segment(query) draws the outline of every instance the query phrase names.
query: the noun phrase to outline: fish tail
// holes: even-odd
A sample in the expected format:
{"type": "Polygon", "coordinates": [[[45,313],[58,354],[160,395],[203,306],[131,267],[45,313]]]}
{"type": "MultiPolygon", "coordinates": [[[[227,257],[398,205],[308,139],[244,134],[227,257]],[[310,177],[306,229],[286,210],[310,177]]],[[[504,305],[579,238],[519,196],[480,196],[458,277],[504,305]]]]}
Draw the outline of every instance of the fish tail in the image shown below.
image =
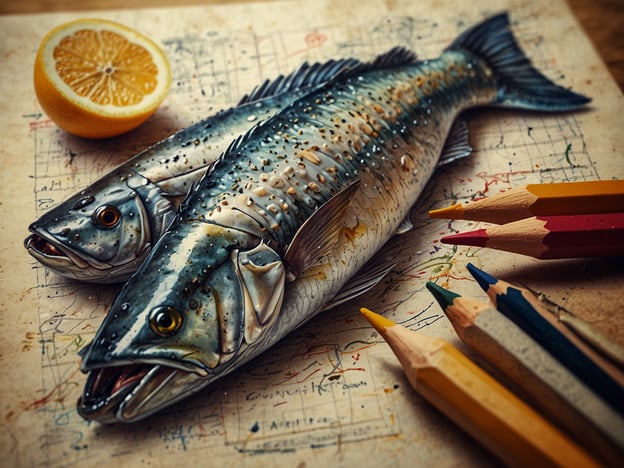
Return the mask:
{"type": "Polygon", "coordinates": [[[533,67],[529,60],[519,46],[512,33],[507,13],[501,13],[469,29],[460,35],[447,49],[452,50],[466,50],[484,60],[493,70],[496,76],[498,90],[494,105],[546,111],[563,111],[576,109],[590,102],[590,98],[571,91],[554,83],[533,67]]]}

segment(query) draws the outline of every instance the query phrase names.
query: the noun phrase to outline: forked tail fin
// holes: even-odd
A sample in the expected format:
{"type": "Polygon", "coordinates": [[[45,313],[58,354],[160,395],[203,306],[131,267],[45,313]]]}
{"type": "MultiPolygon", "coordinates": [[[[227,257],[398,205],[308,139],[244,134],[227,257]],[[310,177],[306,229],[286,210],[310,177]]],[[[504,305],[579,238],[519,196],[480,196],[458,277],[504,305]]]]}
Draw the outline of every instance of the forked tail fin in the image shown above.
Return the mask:
{"type": "Polygon", "coordinates": [[[511,31],[507,13],[502,13],[487,20],[469,29],[460,35],[447,49],[452,50],[466,50],[486,61],[493,70],[497,78],[498,93],[495,105],[547,111],[563,111],[576,109],[586,104],[591,100],[587,97],[573,92],[554,83],[533,67],[528,59],[517,43],[511,31]]]}

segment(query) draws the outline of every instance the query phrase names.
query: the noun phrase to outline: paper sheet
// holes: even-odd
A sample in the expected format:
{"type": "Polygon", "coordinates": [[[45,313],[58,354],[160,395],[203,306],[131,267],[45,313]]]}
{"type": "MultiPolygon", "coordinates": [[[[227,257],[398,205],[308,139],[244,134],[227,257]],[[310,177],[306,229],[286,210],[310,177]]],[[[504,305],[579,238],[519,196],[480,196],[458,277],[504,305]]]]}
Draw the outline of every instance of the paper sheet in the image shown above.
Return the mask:
{"type": "Polygon", "coordinates": [[[45,32],[78,14],[52,14],[0,17],[1,84],[0,103],[4,142],[0,148],[1,176],[0,337],[0,459],[9,466],[92,466],[107,462],[123,466],[328,466],[488,466],[492,457],[411,390],[394,356],[357,311],[362,304],[402,324],[458,343],[448,322],[423,285],[430,279],[463,294],[484,298],[464,266],[469,261],[506,280],[527,285],[589,320],[622,343],[624,332],[616,327],[624,311],[621,259],[539,261],[513,254],[442,246],[438,238],[454,230],[476,229],[475,223],[428,220],[427,210],[493,194],[510,187],[539,182],[624,178],[623,97],[562,0],[537,2],[478,0],[446,6],[445,2],[320,0],[305,2],[275,2],[199,8],[98,12],[99,16],[129,24],[159,42],[172,62],[174,88],[158,113],[137,131],[113,140],[97,142],[75,138],[57,129],[39,109],[31,83],[34,54],[45,32]],[[400,249],[402,260],[389,279],[362,298],[322,314],[255,361],[201,393],[139,424],[106,427],[84,422],[74,408],[86,377],[79,372],[77,351],[89,341],[119,288],[68,282],[37,264],[22,246],[29,222],[143,147],[234,102],[261,80],[294,70],[301,62],[343,57],[370,58],[396,45],[408,46],[423,58],[436,56],[462,29],[504,8],[510,10],[516,35],[537,67],[554,80],[594,98],[587,111],[557,115],[485,109],[467,115],[474,155],[436,173],[412,213],[416,230],[393,241],[391,248],[400,249]]]}

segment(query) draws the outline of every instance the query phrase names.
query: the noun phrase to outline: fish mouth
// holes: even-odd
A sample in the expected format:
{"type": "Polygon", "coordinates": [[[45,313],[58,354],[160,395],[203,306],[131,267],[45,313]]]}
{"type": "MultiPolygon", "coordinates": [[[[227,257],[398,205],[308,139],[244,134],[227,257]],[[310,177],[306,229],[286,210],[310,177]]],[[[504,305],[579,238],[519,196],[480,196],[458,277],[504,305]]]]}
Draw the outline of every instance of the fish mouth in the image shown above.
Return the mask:
{"type": "Polygon", "coordinates": [[[54,241],[53,237],[45,236],[40,233],[33,233],[24,240],[24,245],[28,252],[41,263],[53,269],[60,268],[65,268],[73,266],[82,269],[87,268],[90,264],[70,250],[64,247],[59,243],[54,241]]]}
{"type": "Polygon", "coordinates": [[[146,418],[164,407],[184,398],[190,393],[198,390],[207,384],[209,379],[195,372],[161,364],[139,363],[98,368],[89,372],[83,393],[78,402],[77,407],[79,414],[86,420],[107,424],[122,422],[134,422],[146,418]]]}
{"type": "Polygon", "coordinates": [[[41,230],[31,230],[31,234],[24,239],[24,246],[30,255],[43,265],[58,274],[68,278],[88,282],[117,282],[125,278],[121,278],[121,273],[115,271],[113,275],[113,268],[110,264],[101,262],[91,257],[87,258],[86,254],[76,252],[55,239],[53,235],[41,230]]]}

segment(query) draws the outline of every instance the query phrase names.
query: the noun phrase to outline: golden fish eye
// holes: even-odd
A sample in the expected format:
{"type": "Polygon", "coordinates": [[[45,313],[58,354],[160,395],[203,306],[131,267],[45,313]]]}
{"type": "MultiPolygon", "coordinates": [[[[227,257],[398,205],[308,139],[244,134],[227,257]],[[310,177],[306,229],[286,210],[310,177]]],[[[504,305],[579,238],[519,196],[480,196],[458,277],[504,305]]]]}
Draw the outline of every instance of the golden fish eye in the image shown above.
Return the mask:
{"type": "Polygon", "coordinates": [[[121,213],[116,207],[108,205],[104,205],[97,208],[94,213],[93,218],[96,225],[97,226],[105,229],[109,229],[114,227],[120,222],[121,218],[121,213]]]}
{"type": "Polygon", "coordinates": [[[181,313],[175,309],[169,306],[160,306],[153,309],[150,314],[149,323],[151,330],[157,335],[161,337],[167,337],[171,336],[177,332],[182,324],[183,319],[181,313]]]}

